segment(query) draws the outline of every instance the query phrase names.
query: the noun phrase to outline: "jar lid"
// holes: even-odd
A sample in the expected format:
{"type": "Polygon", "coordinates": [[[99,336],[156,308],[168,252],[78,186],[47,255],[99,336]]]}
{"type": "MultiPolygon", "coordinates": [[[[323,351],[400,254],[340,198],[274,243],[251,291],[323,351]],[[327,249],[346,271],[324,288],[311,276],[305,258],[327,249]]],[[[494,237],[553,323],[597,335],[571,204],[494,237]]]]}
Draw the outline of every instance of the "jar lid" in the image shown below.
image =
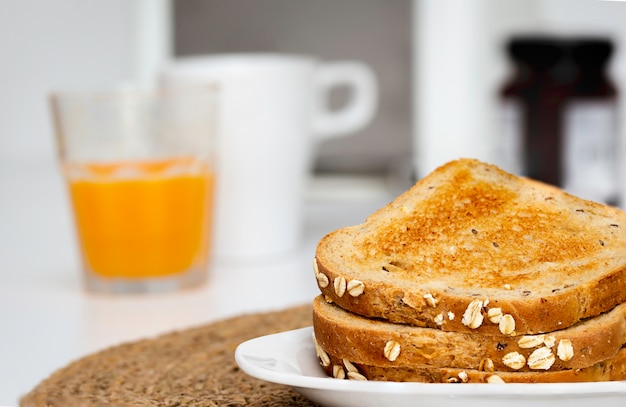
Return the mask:
{"type": "Polygon", "coordinates": [[[561,58],[565,55],[565,49],[561,40],[552,37],[544,36],[524,36],[522,37],[513,37],[509,42],[507,48],[508,53],[513,60],[527,64],[534,69],[540,71],[549,69],[559,62],[561,58]]]}
{"type": "Polygon", "coordinates": [[[581,38],[573,39],[571,43],[571,57],[576,63],[578,65],[583,68],[602,68],[608,61],[611,58],[614,48],[613,42],[608,38],[598,37],[590,37],[588,38],[581,38]]]}

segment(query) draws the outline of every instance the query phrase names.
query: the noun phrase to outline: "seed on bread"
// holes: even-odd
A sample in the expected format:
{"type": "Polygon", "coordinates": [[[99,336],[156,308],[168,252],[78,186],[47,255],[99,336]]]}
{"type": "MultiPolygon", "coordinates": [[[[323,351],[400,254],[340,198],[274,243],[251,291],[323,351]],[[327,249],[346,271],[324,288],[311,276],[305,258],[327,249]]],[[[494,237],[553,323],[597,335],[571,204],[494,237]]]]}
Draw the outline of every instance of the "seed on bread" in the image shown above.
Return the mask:
{"type": "Polygon", "coordinates": [[[322,366],[326,367],[330,366],[330,358],[329,356],[318,343],[316,339],[315,333],[313,331],[312,335],[312,339],[315,347],[316,353],[321,362],[322,366]]]}
{"type": "Polygon", "coordinates": [[[318,285],[321,288],[325,288],[329,285],[329,281],[328,277],[324,274],[320,272],[316,274],[316,277],[318,285]]]}
{"type": "Polygon", "coordinates": [[[518,346],[523,349],[528,349],[537,347],[544,344],[545,339],[545,335],[541,334],[539,335],[526,335],[522,337],[518,340],[518,346]]]}
{"type": "Polygon", "coordinates": [[[335,278],[333,283],[334,289],[335,292],[338,297],[342,297],[345,293],[347,288],[347,284],[345,278],[342,276],[340,276],[335,278]]]}
{"type": "Polygon", "coordinates": [[[478,328],[482,323],[484,318],[482,314],[483,302],[482,300],[474,300],[469,303],[463,315],[462,321],[463,325],[467,326],[472,329],[478,328]]]}
{"type": "Polygon", "coordinates": [[[354,364],[348,360],[344,358],[342,360],[345,367],[348,372],[357,372],[358,374],[358,370],[354,364]]]}
{"type": "Polygon", "coordinates": [[[329,367],[331,362],[329,356],[321,347],[316,347],[318,357],[319,357],[322,366],[325,367],[329,367]]]}
{"type": "Polygon", "coordinates": [[[459,372],[458,376],[462,383],[467,383],[469,379],[467,372],[463,371],[459,372]]]}
{"type": "Polygon", "coordinates": [[[557,355],[560,360],[564,361],[568,361],[572,359],[574,355],[574,351],[571,340],[567,339],[561,339],[557,347],[557,355]]]}
{"type": "Polygon", "coordinates": [[[313,268],[316,279],[319,287],[322,288],[326,288],[329,284],[329,280],[327,276],[323,273],[320,272],[319,269],[316,258],[313,258],[313,268]]]}
{"type": "Polygon", "coordinates": [[[439,301],[430,293],[428,293],[424,295],[424,300],[425,298],[426,302],[430,307],[435,308],[437,305],[439,301]]]}
{"type": "Polygon", "coordinates": [[[347,375],[348,379],[352,380],[367,381],[368,379],[363,375],[357,372],[348,372],[347,375]]]}
{"type": "Polygon", "coordinates": [[[345,379],[346,376],[345,371],[343,367],[339,365],[333,365],[333,377],[337,379],[345,379]]]}
{"type": "Polygon", "coordinates": [[[489,321],[495,324],[499,324],[501,319],[503,315],[501,308],[490,308],[487,312],[487,317],[489,321]]]}
{"type": "Polygon", "coordinates": [[[526,363],[526,358],[521,354],[517,352],[508,352],[502,359],[502,363],[506,366],[514,370],[518,370],[522,368],[526,363]]]}
{"type": "Polygon", "coordinates": [[[391,340],[386,343],[383,351],[384,355],[388,360],[392,362],[396,360],[399,356],[400,355],[401,347],[399,343],[393,340],[391,340]]]}
{"type": "Polygon", "coordinates": [[[552,352],[550,348],[544,346],[537,349],[530,354],[528,358],[528,365],[531,369],[542,370],[547,370],[551,368],[555,361],[555,356],[552,352]]]}
{"type": "Polygon", "coordinates": [[[515,329],[515,321],[512,315],[508,314],[504,314],[501,318],[499,322],[499,329],[502,334],[507,335],[514,335],[515,329]]]}
{"type": "Polygon", "coordinates": [[[448,311],[447,316],[448,314],[448,319],[451,321],[455,319],[455,315],[452,311],[448,311]]]}
{"type": "Polygon", "coordinates": [[[443,325],[444,321],[444,317],[442,313],[440,313],[434,317],[434,322],[439,326],[443,325]]]}
{"type": "Polygon", "coordinates": [[[556,339],[554,336],[550,335],[549,335],[545,337],[544,341],[544,345],[549,348],[552,348],[556,343],[556,339]]]}
{"type": "Polygon", "coordinates": [[[492,375],[487,378],[487,383],[494,384],[504,384],[505,382],[500,376],[496,375],[492,375]]]}
{"type": "Polygon", "coordinates": [[[493,362],[490,358],[486,358],[482,359],[479,365],[479,370],[482,371],[491,372],[495,371],[495,366],[493,362]]]}
{"type": "Polygon", "coordinates": [[[356,297],[360,296],[364,292],[365,286],[363,282],[359,280],[350,280],[347,284],[347,290],[348,292],[351,296],[356,297]]]}

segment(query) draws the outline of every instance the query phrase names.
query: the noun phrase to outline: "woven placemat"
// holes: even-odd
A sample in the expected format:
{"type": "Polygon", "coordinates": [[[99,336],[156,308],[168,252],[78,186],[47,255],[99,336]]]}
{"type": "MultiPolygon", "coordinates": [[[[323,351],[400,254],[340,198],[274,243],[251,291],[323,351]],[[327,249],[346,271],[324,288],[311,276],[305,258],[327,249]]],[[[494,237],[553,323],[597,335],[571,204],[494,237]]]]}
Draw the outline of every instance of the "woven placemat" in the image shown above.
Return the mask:
{"type": "Polygon", "coordinates": [[[57,371],[21,399],[20,407],[52,407],[113,405],[120,406],[309,406],[315,405],[288,387],[266,382],[250,377],[240,370],[233,359],[236,346],[244,341],[255,337],[311,325],[311,306],[305,305],[282,311],[241,316],[186,330],[168,333],[153,339],[147,339],[112,347],[80,359],[57,371]]]}

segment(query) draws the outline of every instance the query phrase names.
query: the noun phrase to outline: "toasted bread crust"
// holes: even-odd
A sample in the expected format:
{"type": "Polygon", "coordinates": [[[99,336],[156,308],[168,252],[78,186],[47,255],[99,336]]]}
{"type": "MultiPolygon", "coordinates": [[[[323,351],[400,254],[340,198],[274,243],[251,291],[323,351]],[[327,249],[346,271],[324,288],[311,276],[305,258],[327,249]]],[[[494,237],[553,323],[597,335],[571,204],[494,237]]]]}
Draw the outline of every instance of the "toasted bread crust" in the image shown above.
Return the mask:
{"type": "Polygon", "coordinates": [[[511,175],[493,166],[475,160],[463,159],[446,164],[433,172],[395,200],[370,216],[363,224],[344,228],[328,234],[319,242],[316,252],[316,274],[324,274],[330,283],[319,288],[326,297],[346,309],[361,315],[386,319],[393,322],[460,332],[498,333],[498,326],[485,322],[473,328],[464,323],[462,317],[473,300],[489,301],[480,313],[485,314],[489,308],[499,308],[514,319],[516,334],[532,334],[562,329],[611,309],[626,300],[626,214],[618,209],[577,198],[553,187],[511,175]],[[363,293],[357,296],[339,295],[333,284],[337,278],[363,282],[363,293]],[[458,316],[453,321],[445,317],[444,324],[435,323],[435,317],[450,313],[458,316]],[[423,298],[428,294],[436,300],[434,308],[423,298]]]}
{"type": "Polygon", "coordinates": [[[528,360],[533,352],[547,345],[554,356],[554,361],[548,369],[543,368],[538,370],[551,371],[585,368],[615,356],[626,341],[626,304],[619,305],[608,313],[580,323],[572,327],[544,335],[525,336],[497,335],[477,335],[473,333],[446,332],[437,329],[423,328],[370,319],[348,312],[318,296],[313,303],[313,324],[316,341],[327,352],[355,363],[390,368],[401,366],[417,367],[421,366],[457,368],[478,370],[489,359],[496,371],[537,371],[526,363],[521,368],[513,369],[504,362],[505,355],[516,352],[528,360]],[[384,355],[384,347],[391,341],[398,344],[400,352],[397,358],[390,360],[384,355]],[[558,355],[559,344],[568,342],[571,346],[571,358],[558,355]]]}
{"type": "MultiPolygon", "coordinates": [[[[405,366],[393,367],[383,367],[354,363],[352,364],[365,379],[380,381],[441,383],[489,383],[494,375],[506,383],[544,383],[618,381],[626,379],[626,349],[622,349],[614,357],[586,368],[544,372],[490,372],[468,369],[463,369],[440,367],[409,367],[405,366]]],[[[329,352],[330,365],[322,367],[328,376],[333,377],[333,366],[341,366],[345,371],[344,360],[329,352]]]]}

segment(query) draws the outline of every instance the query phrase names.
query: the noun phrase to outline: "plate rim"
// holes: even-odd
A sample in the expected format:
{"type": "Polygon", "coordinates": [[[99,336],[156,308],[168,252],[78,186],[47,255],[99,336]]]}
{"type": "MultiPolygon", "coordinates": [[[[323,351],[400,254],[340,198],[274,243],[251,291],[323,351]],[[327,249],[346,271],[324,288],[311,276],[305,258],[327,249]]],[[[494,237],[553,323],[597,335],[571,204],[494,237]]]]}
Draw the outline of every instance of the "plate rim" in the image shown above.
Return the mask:
{"type": "MultiPolygon", "coordinates": [[[[415,394],[435,396],[507,397],[513,396],[530,399],[548,397],[610,395],[626,395],[626,381],[585,382],[565,383],[514,383],[496,384],[474,383],[455,384],[439,383],[398,382],[339,380],[329,377],[318,377],[273,370],[262,367],[249,361],[249,357],[256,357],[249,351],[260,345],[271,345],[277,343],[281,340],[288,340],[293,343],[312,336],[313,330],[312,326],[305,327],[261,336],[246,340],[237,346],[235,352],[235,359],[238,366],[247,374],[253,377],[270,382],[305,389],[325,390],[345,392],[405,394],[415,394]]],[[[261,356],[266,358],[273,357],[280,361],[285,358],[276,358],[276,349],[273,354],[270,352],[261,356]]]]}

